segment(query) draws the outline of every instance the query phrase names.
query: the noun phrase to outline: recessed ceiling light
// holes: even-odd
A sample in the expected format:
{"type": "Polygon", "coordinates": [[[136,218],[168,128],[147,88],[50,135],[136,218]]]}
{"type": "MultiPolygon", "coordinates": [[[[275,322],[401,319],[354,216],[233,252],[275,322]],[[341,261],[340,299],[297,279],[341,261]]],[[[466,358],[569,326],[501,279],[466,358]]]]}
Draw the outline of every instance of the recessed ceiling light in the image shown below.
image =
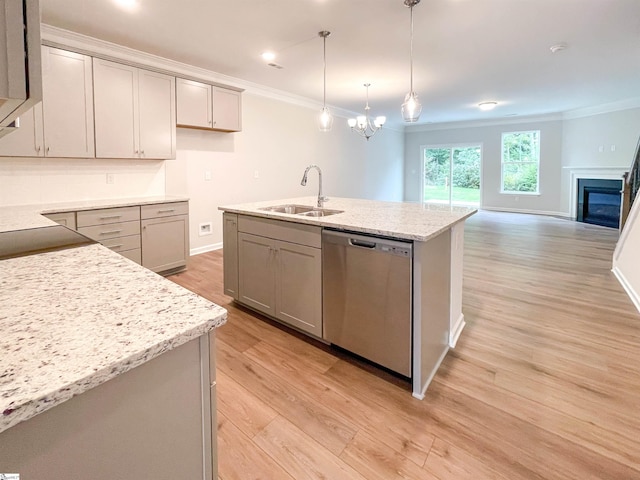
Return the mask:
{"type": "Polygon", "coordinates": [[[268,63],[271,62],[276,59],[276,55],[274,52],[268,51],[266,51],[262,53],[261,56],[264,61],[268,63]]]}
{"type": "Polygon", "coordinates": [[[569,47],[568,46],[566,43],[561,43],[557,44],[550,46],[550,50],[552,53],[556,53],[560,51],[564,50],[569,47]]]}
{"type": "Polygon", "coordinates": [[[478,106],[481,110],[486,111],[492,110],[493,109],[497,106],[497,102],[495,101],[489,101],[487,102],[483,102],[478,104],[478,106]]]}
{"type": "Polygon", "coordinates": [[[114,0],[114,3],[123,9],[129,11],[134,11],[138,9],[139,5],[139,0],[114,0]]]}

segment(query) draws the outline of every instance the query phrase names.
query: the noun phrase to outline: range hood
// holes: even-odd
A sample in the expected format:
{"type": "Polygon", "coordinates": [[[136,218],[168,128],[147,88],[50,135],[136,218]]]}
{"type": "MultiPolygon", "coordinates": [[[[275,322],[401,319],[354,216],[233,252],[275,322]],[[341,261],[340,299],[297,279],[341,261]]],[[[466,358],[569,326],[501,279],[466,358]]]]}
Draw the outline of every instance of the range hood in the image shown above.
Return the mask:
{"type": "Polygon", "coordinates": [[[42,87],[40,33],[40,17],[38,0],[0,0],[0,38],[6,40],[4,49],[0,50],[0,137],[7,134],[15,128],[15,122],[16,118],[42,100],[42,87]]]}

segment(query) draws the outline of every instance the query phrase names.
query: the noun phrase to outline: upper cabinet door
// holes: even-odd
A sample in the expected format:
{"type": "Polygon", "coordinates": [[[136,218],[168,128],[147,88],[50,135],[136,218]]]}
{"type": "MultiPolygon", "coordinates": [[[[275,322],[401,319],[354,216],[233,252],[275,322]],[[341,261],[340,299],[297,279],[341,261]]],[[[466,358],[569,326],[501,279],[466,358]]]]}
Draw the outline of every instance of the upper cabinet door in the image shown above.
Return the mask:
{"type": "Polygon", "coordinates": [[[175,100],[176,96],[175,85],[175,77],[139,69],[138,74],[139,100],[139,112],[140,158],[168,159],[175,158],[176,150],[176,117],[175,100]]]}
{"type": "Polygon", "coordinates": [[[236,91],[219,87],[213,87],[213,120],[214,118],[213,128],[218,130],[229,131],[241,131],[241,93],[236,91]]]}
{"type": "Polygon", "coordinates": [[[138,82],[138,69],[133,67],[95,58],[93,68],[94,77],[95,135],[96,157],[103,158],[135,158],[140,156],[139,137],[138,82]]]}
{"type": "Polygon", "coordinates": [[[93,89],[92,76],[92,57],[45,46],[42,49],[44,138],[45,156],[52,157],[76,157],[87,158],[94,157],[93,89]]]}
{"type": "Polygon", "coordinates": [[[191,127],[212,128],[212,86],[204,83],[178,78],[176,81],[177,105],[177,125],[191,127]]]}

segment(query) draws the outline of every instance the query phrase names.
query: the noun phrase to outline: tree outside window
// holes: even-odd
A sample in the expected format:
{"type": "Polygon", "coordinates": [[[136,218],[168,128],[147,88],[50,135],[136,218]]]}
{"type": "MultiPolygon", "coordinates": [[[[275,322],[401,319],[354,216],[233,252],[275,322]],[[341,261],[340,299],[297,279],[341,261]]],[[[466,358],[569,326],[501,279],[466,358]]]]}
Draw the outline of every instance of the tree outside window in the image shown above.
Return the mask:
{"type": "Polygon", "coordinates": [[[527,131],[523,132],[506,132],[502,134],[502,193],[539,193],[539,187],[540,137],[540,131],[527,131]]]}

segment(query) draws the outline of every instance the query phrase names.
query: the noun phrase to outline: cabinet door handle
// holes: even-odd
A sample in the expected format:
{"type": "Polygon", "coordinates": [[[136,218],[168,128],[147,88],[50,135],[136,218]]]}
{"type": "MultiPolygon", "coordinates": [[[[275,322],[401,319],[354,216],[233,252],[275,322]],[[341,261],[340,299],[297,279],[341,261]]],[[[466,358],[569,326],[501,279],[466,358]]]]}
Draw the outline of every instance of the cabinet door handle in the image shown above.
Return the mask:
{"type": "Polygon", "coordinates": [[[141,150],[140,154],[143,155],[145,154],[144,150],[141,150]]]}
{"type": "Polygon", "coordinates": [[[36,148],[36,152],[38,152],[38,154],[41,150],[41,146],[38,145],[36,148]]]}
{"type": "Polygon", "coordinates": [[[101,232],[100,235],[107,235],[120,233],[123,231],[121,230],[111,230],[113,231],[109,231],[101,232]]]}
{"type": "Polygon", "coordinates": [[[50,152],[50,148],[48,145],[46,148],[46,153],[48,154],[50,152]]]}
{"type": "Polygon", "coordinates": [[[109,215],[111,216],[107,216],[99,217],[99,220],[103,220],[114,219],[121,218],[122,215],[109,215]]]}

